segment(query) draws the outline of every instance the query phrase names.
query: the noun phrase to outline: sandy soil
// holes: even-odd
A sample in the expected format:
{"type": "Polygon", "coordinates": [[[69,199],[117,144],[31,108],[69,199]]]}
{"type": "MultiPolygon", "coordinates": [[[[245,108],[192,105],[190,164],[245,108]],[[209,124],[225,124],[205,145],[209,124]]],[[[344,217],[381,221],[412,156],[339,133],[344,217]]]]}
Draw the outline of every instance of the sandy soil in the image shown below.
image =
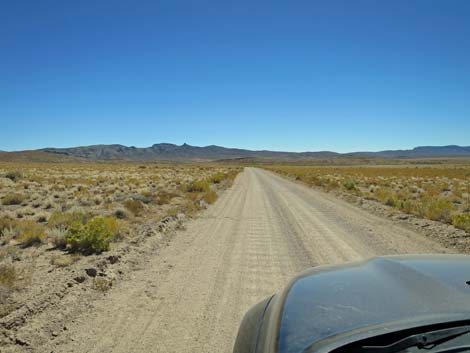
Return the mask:
{"type": "Polygon", "coordinates": [[[211,207],[202,213],[201,217],[188,223],[186,229],[178,232],[169,245],[145,260],[145,266],[135,271],[125,280],[119,282],[101,298],[93,301],[74,319],[63,323],[64,328],[40,346],[26,348],[18,346],[6,351],[63,352],[192,352],[222,353],[231,351],[238,326],[245,312],[254,304],[284,287],[291,277],[310,266],[342,262],[386,254],[452,252],[436,242],[397,224],[391,220],[373,215],[331,195],[292,182],[264,170],[248,168],[236,180],[233,186],[211,207]]]}

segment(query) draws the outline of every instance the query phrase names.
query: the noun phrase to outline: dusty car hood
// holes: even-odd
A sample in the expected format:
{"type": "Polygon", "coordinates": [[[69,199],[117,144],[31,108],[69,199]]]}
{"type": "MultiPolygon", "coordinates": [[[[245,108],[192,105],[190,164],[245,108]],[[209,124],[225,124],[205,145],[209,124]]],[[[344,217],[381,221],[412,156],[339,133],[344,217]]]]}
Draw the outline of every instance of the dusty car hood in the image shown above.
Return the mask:
{"type": "Polygon", "coordinates": [[[295,279],[285,293],[278,338],[278,352],[283,353],[302,352],[306,347],[329,337],[378,325],[386,328],[388,323],[391,328],[395,322],[431,322],[436,319],[452,321],[470,319],[470,286],[465,282],[470,281],[470,256],[460,255],[428,255],[426,256],[402,256],[384,257],[342,266],[318,267],[305,272],[295,279]]]}

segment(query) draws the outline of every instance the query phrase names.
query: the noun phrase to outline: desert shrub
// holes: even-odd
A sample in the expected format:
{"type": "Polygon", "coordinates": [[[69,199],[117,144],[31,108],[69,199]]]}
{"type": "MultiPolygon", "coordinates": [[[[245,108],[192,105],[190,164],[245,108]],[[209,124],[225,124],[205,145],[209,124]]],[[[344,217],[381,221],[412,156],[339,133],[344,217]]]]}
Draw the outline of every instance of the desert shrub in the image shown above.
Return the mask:
{"type": "Polygon", "coordinates": [[[126,209],[119,208],[114,211],[114,217],[116,217],[118,219],[126,219],[130,216],[129,215],[126,209]]]}
{"type": "Polygon", "coordinates": [[[219,184],[227,177],[225,173],[220,172],[213,175],[209,178],[209,181],[214,184],[219,184]]]}
{"type": "MultiPolygon", "coordinates": [[[[310,183],[308,184],[314,185],[320,187],[324,186],[324,182],[322,178],[318,176],[311,176],[308,181],[310,183]]],[[[346,181],[345,186],[347,189],[347,190],[351,190],[355,189],[355,185],[354,182],[347,182],[346,181]]]]}
{"type": "Polygon", "coordinates": [[[90,214],[82,211],[73,211],[69,212],[54,212],[49,218],[48,222],[48,226],[52,228],[64,228],[66,229],[76,222],[86,223],[88,219],[92,218],[90,214]]]}
{"type": "Polygon", "coordinates": [[[404,212],[410,214],[416,213],[416,202],[415,202],[411,200],[403,200],[399,202],[399,208],[404,212]]]}
{"type": "Polygon", "coordinates": [[[395,207],[399,203],[396,195],[393,191],[387,190],[389,189],[379,188],[381,189],[377,189],[374,193],[376,199],[381,202],[389,206],[395,207]]]}
{"type": "Polygon", "coordinates": [[[59,226],[57,227],[51,228],[46,231],[46,233],[48,237],[56,248],[61,249],[65,249],[67,245],[67,231],[64,226],[59,226]]]}
{"type": "Polygon", "coordinates": [[[340,187],[340,185],[336,180],[332,179],[329,179],[325,180],[325,187],[327,191],[330,191],[336,189],[340,187]]]}
{"type": "Polygon", "coordinates": [[[145,204],[149,204],[150,203],[154,200],[154,196],[153,193],[146,191],[148,192],[144,192],[141,194],[136,194],[132,196],[132,199],[135,200],[139,201],[145,204]]]}
{"type": "Polygon", "coordinates": [[[93,279],[93,288],[98,291],[103,292],[105,292],[112,288],[112,280],[107,278],[101,277],[97,277],[93,279]]]}
{"type": "Polygon", "coordinates": [[[344,181],[343,185],[345,189],[350,191],[356,189],[356,183],[354,181],[350,180],[349,180],[345,182],[344,181]]]}
{"type": "Polygon", "coordinates": [[[39,214],[38,216],[37,214],[36,221],[39,223],[46,223],[47,221],[47,215],[45,214],[39,214]]]}
{"type": "Polygon", "coordinates": [[[463,229],[464,230],[468,232],[470,232],[470,213],[466,213],[462,214],[457,214],[452,216],[452,224],[457,228],[463,229]]]}
{"type": "Polygon", "coordinates": [[[0,236],[3,236],[4,234],[4,230],[6,230],[15,226],[15,220],[7,216],[4,216],[0,218],[0,236]]]}
{"type": "Polygon", "coordinates": [[[22,178],[23,176],[21,172],[17,171],[10,171],[5,174],[5,178],[7,178],[15,182],[22,178]]]}
{"type": "Polygon", "coordinates": [[[136,216],[140,216],[142,213],[144,209],[144,207],[141,201],[132,199],[131,199],[124,201],[124,206],[136,216]]]}
{"type": "Polygon", "coordinates": [[[210,190],[210,186],[208,181],[206,180],[197,180],[192,182],[187,186],[186,191],[189,192],[207,192],[210,190]]]}
{"type": "Polygon", "coordinates": [[[19,234],[17,238],[23,247],[27,247],[38,244],[42,243],[46,235],[44,227],[36,222],[32,220],[23,220],[17,222],[17,225],[19,234]]]}
{"type": "Polygon", "coordinates": [[[67,254],[65,255],[55,256],[51,257],[50,263],[55,266],[60,267],[66,267],[76,262],[80,259],[80,255],[78,254],[67,254]]]}
{"type": "Polygon", "coordinates": [[[439,198],[431,198],[422,201],[423,205],[424,216],[432,220],[445,222],[450,223],[451,221],[451,214],[455,207],[451,202],[446,199],[437,197],[439,198]]]}
{"type": "Polygon", "coordinates": [[[22,203],[26,198],[24,195],[17,193],[12,193],[5,195],[2,199],[2,204],[5,205],[18,205],[22,203]]]}
{"type": "Polygon", "coordinates": [[[18,273],[14,266],[9,264],[0,264],[0,287],[2,287],[8,290],[10,290],[14,288],[18,279],[18,273]]]}
{"type": "Polygon", "coordinates": [[[463,204],[464,212],[470,212],[470,197],[468,197],[464,200],[463,204]]]}
{"type": "Polygon", "coordinates": [[[216,192],[212,190],[207,191],[209,192],[204,193],[203,199],[206,203],[211,204],[212,204],[217,200],[218,196],[216,192]]]}
{"type": "Polygon", "coordinates": [[[174,208],[170,208],[167,212],[167,216],[172,217],[176,217],[180,211],[178,207],[172,207],[174,208]]]}
{"type": "Polygon", "coordinates": [[[159,205],[163,205],[171,203],[171,200],[179,195],[176,194],[171,192],[161,191],[160,191],[157,196],[157,204],[159,205]]]}
{"type": "Polygon", "coordinates": [[[85,254],[100,253],[109,249],[110,243],[119,233],[120,227],[117,220],[111,217],[96,217],[84,224],[77,222],[73,223],[68,230],[67,243],[70,247],[71,251],[79,252],[85,254]]]}

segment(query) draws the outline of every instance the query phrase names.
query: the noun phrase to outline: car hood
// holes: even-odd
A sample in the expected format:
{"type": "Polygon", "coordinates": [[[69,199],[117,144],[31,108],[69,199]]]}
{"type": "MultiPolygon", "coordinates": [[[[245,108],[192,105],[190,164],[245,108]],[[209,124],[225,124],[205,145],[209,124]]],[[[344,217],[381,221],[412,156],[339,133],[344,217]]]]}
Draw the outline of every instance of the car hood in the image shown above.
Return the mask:
{"type": "Polygon", "coordinates": [[[349,332],[359,332],[370,331],[370,327],[381,327],[383,331],[398,327],[400,323],[407,323],[408,327],[415,325],[443,321],[454,321],[470,319],[470,285],[470,256],[460,255],[427,255],[423,256],[397,256],[376,258],[366,261],[338,266],[317,267],[303,273],[293,281],[283,294],[283,308],[281,312],[278,341],[278,353],[297,353],[316,343],[331,337],[349,332]]]}

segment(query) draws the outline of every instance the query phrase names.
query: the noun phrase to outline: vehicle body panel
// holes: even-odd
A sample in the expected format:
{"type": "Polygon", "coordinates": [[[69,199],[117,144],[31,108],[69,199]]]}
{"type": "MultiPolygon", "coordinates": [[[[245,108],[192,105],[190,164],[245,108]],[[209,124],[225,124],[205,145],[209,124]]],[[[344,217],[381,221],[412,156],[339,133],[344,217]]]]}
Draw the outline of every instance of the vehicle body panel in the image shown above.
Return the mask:
{"type": "MultiPolygon", "coordinates": [[[[311,351],[326,352],[356,340],[394,331],[445,322],[470,320],[470,287],[466,282],[470,281],[470,256],[462,255],[428,255],[410,256],[401,256],[381,257],[359,262],[333,266],[321,266],[307,270],[293,280],[283,292],[264,302],[264,308],[258,322],[256,341],[252,353],[299,353],[311,346],[311,351]]],[[[234,353],[245,353],[246,351],[237,350],[235,346],[234,353]]]]}

